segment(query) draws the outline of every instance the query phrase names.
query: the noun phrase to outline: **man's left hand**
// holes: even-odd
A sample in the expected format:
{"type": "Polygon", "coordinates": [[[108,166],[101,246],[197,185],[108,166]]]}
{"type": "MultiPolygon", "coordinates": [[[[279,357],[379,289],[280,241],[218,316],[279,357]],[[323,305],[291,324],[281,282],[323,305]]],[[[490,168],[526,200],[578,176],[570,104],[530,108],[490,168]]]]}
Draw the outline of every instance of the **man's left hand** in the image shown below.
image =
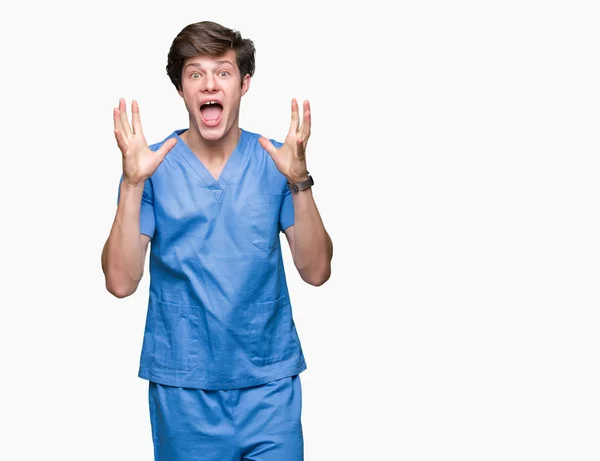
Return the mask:
{"type": "Polygon", "coordinates": [[[287,179],[291,183],[299,183],[308,179],[305,154],[307,142],[310,136],[311,122],[311,118],[309,101],[304,101],[303,106],[303,119],[300,125],[300,120],[297,100],[292,98],[291,111],[291,119],[290,128],[283,145],[278,149],[265,137],[261,137],[259,140],[260,145],[268,152],[274,161],[278,169],[287,179]]]}

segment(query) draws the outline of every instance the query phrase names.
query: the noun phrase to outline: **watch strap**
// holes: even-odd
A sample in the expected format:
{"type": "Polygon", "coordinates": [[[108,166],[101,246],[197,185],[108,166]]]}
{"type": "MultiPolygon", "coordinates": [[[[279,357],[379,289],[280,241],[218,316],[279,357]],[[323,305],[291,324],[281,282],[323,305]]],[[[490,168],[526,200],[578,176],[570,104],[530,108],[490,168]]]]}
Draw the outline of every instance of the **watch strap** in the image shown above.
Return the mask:
{"type": "Polygon", "coordinates": [[[311,175],[307,171],[308,178],[307,180],[296,184],[288,182],[288,188],[289,188],[291,192],[296,192],[308,189],[309,188],[313,185],[314,185],[314,181],[311,175]]]}

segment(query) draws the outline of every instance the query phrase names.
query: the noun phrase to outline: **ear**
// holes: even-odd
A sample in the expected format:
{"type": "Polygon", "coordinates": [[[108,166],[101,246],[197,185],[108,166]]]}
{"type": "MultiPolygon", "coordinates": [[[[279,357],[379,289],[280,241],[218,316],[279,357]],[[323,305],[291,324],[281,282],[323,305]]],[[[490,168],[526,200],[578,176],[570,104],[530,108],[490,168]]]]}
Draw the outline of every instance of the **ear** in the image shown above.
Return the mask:
{"type": "Polygon", "coordinates": [[[178,89],[178,92],[179,96],[183,98],[183,94],[182,89],[178,89]]]}
{"type": "Polygon", "coordinates": [[[242,82],[241,95],[242,96],[244,96],[248,90],[250,86],[251,76],[248,74],[247,73],[242,82]]]}

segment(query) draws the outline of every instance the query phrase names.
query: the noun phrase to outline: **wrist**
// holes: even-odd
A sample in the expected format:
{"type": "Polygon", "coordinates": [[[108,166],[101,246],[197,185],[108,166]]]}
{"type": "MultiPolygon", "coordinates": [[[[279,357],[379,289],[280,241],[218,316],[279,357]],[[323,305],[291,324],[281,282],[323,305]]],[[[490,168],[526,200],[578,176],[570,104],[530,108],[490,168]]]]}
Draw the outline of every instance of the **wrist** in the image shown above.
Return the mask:
{"type": "Polygon", "coordinates": [[[309,175],[308,171],[304,171],[298,174],[291,174],[286,177],[288,183],[295,184],[301,183],[308,180],[309,179],[309,175]]]}
{"type": "Polygon", "coordinates": [[[124,177],[121,182],[120,187],[120,192],[121,196],[135,196],[133,197],[139,196],[143,193],[144,187],[144,182],[130,182],[124,177]]]}
{"type": "Polygon", "coordinates": [[[122,185],[123,187],[134,190],[139,188],[143,188],[145,183],[145,177],[144,179],[134,178],[128,177],[127,175],[123,174],[122,185]]]}
{"type": "Polygon", "coordinates": [[[308,170],[303,178],[302,175],[298,180],[290,181],[290,178],[288,178],[288,187],[292,193],[296,193],[311,188],[314,183],[313,179],[308,170]]]}
{"type": "Polygon", "coordinates": [[[301,183],[309,179],[309,173],[304,162],[302,164],[290,166],[286,178],[288,183],[295,184],[301,183]]]}

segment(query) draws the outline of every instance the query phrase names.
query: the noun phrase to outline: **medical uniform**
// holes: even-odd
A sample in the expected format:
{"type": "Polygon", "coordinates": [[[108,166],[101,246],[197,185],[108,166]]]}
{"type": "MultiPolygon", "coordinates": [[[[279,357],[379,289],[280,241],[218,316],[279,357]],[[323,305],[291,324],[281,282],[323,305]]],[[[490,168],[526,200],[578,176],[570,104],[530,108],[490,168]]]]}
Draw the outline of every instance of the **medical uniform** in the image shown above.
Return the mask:
{"type": "Polygon", "coordinates": [[[303,461],[303,441],[301,423],[301,392],[300,377],[296,375],[253,387],[230,390],[211,391],[164,386],[150,382],[150,409],[154,446],[155,459],[162,461],[238,461],[242,460],[263,461],[303,461]]]}
{"type": "Polygon", "coordinates": [[[294,223],[293,203],[285,178],[278,170],[270,156],[258,143],[259,135],[242,129],[238,143],[217,180],[178,136],[186,130],[177,130],[160,143],[149,146],[156,151],[165,140],[175,136],[179,140],[154,173],[145,183],[141,207],[140,232],[152,238],[150,254],[150,294],[138,376],[150,381],[150,407],[156,460],[223,461],[246,459],[271,461],[277,459],[302,460],[302,439],[300,423],[301,390],[299,376],[306,366],[293,318],[280,247],[280,232],[294,223]]]}

